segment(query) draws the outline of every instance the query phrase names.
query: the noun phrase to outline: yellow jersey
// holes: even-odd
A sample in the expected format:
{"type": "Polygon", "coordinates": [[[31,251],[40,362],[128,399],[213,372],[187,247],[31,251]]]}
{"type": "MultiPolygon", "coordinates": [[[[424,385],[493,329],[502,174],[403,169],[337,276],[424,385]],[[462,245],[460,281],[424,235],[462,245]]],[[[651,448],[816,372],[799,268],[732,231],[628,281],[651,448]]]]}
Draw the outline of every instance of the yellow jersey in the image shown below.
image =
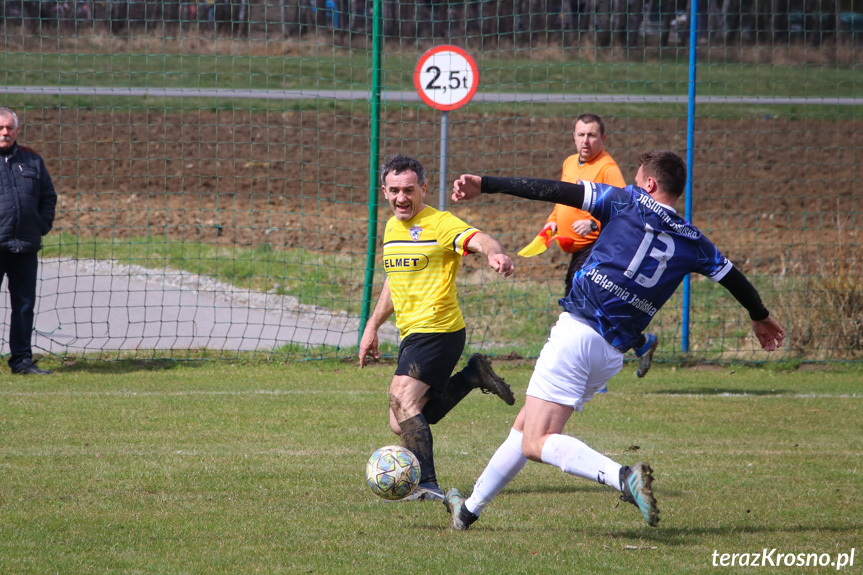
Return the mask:
{"type": "Polygon", "coordinates": [[[467,251],[466,244],[479,230],[470,226],[452,214],[426,206],[421,212],[408,221],[400,221],[393,216],[386,224],[383,247],[383,265],[387,275],[398,328],[403,338],[412,333],[451,333],[464,328],[465,324],[457,299],[455,280],[461,258],[467,251]]]}

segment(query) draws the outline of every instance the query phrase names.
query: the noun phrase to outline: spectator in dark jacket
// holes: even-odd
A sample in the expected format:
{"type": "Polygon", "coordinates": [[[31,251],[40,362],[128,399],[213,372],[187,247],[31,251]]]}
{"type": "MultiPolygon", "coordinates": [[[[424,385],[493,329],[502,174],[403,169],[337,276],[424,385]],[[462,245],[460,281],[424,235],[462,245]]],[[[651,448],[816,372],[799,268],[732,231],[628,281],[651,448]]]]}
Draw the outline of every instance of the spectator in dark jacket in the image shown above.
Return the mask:
{"type": "Polygon", "coordinates": [[[0,167],[0,282],[4,274],[8,279],[11,312],[9,340],[10,352],[8,363],[13,373],[29,375],[51,373],[37,367],[32,358],[31,338],[33,329],[38,267],[38,252],[42,246],[42,237],[52,229],[57,199],[56,192],[43,160],[34,150],[17,145],[16,140],[19,124],[17,115],[8,108],[0,107],[0,157],[3,161],[0,167]]]}

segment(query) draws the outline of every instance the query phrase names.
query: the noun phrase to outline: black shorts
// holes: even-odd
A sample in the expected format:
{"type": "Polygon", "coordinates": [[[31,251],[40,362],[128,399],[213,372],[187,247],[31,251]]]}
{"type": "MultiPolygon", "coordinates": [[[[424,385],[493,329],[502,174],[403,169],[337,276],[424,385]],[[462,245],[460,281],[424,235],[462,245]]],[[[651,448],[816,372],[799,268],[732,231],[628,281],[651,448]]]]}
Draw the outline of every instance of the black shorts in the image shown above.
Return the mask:
{"type": "Polygon", "coordinates": [[[456,332],[446,333],[412,333],[402,340],[399,351],[398,362],[395,375],[406,375],[419,380],[437,390],[444,390],[463,352],[466,341],[466,330],[462,329],[456,332]]]}
{"type": "Polygon", "coordinates": [[[564,298],[568,295],[572,288],[572,283],[575,273],[582,268],[592,251],[594,244],[591,244],[572,254],[572,258],[567,271],[565,279],[565,283],[564,298]]]}

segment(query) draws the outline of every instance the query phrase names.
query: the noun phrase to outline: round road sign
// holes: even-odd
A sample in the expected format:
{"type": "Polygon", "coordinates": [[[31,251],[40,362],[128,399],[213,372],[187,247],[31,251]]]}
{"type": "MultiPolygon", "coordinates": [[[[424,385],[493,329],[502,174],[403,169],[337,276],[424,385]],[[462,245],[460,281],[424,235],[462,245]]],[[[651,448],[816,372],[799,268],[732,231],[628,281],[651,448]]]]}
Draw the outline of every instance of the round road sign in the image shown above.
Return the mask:
{"type": "Polygon", "coordinates": [[[414,72],[414,84],[422,100],[428,105],[440,111],[454,110],[468,103],[476,92],[479,82],[479,71],[473,58],[462,49],[456,46],[445,45],[430,49],[420,58],[414,72]]]}

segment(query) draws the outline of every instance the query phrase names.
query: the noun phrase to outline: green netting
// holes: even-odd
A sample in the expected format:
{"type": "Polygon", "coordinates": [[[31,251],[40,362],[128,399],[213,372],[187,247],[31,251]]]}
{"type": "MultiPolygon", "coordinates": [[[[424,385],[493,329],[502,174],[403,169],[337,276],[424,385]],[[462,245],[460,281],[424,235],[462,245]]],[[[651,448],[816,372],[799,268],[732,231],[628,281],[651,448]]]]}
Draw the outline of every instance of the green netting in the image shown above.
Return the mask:
{"type": "MultiPolygon", "coordinates": [[[[371,220],[381,234],[387,207],[369,206],[376,162],[398,151],[418,156],[430,173],[428,204],[438,205],[441,115],[418,100],[412,74],[419,57],[434,45],[453,44],[466,49],[478,63],[481,87],[471,103],[448,114],[448,180],[463,172],[556,178],[572,148],[572,120],[582,112],[599,113],[607,124],[606,146],[631,182],[642,150],[661,147],[686,153],[690,7],[683,2],[381,2],[379,35],[374,37],[374,3],[348,0],[296,2],[51,2],[8,0],[2,3],[2,104],[17,110],[23,123],[18,140],[42,153],[60,193],[57,221],[43,251],[35,344],[46,352],[71,356],[187,358],[209,354],[229,358],[247,351],[290,357],[349,356],[355,352],[361,315],[384,281],[381,269],[366,269],[369,256],[371,220]],[[375,46],[380,46],[380,102],[374,96],[375,46]]],[[[855,170],[861,159],[863,6],[855,2],[780,2],[704,2],[700,3],[692,219],[756,282],[768,305],[789,330],[789,344],[778,357],[812,360],[858,360],[863,350],[863,253],[855,170]]],[[[557,313],[568,256],[553,250],[532,259],[516,258],[516,277],[498,281],[477,256],[467,257],[458,278],[472,349],[536,356],[557,313]]],[[[745,313],[721,287],[693,278],[689,357],[709,360],[762,360],[745,313]]],[[[452,208],[457,215],[497,237],[513,255],[541,229],[551,207],[502,198],[452,208]]],[[[678,356],[681,345],[679,294],[654,320],[662,359],[678,356]]],[[[390,325],[380,335],[395,348],[397,331],[390,325]]]]}

